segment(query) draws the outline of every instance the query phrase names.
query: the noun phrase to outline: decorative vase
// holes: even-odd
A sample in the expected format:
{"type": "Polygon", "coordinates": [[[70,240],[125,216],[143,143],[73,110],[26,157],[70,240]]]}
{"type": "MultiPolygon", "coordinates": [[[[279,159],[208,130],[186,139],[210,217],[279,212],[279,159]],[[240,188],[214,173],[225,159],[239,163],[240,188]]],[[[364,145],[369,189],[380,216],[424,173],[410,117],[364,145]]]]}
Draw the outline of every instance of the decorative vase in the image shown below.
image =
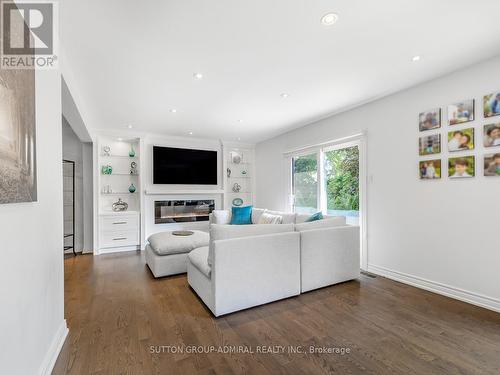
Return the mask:
{"type": "Polygon", "coordinates": [[[232,186],[232,191],[236,193],[240,192],[241,188],[241,185],[237,184],[239,183],[234,183],[233,188],[232,186]]]}
{"type": "Polygon", "coordinates": [[[133,145],[132,145],[130,150],[129,153],[129,157],[135,157],[136,153],[133,147],[133,145]]]}
{"type": "Polygon", "coordinates": [[[130,193],[134,193],[136,190],[136,188],[133,183],[129,186],[129,189],[128,189],[130,193]]]}
{"type": "Polygon", "coordinates": [[[102,174],[105,175],[111,175],[113,169],[111,165],[103,165],[101,169],[102,174]]]}
{"type": "Polygon", "coordinates": [[[227,177],[230,178],[231,177],[231,173],[232,173],[230,168],[227,168],[227,177]]]}
{"type": "Polygon", "coordinates": [[[104,155],[105,156],[110,156],[110,154],[111,148],[109,146],[105,146],[103,147],[104,155]]]}

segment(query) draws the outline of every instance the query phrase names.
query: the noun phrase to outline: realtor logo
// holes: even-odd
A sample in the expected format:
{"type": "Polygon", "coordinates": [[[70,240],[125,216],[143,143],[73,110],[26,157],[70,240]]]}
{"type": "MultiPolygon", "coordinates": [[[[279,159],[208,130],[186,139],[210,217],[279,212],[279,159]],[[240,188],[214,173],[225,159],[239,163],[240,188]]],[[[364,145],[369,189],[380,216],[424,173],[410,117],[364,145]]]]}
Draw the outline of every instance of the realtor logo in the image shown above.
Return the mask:
{"type": "Polygon", "coordinates": [[[57,17],[57,3],[46,1],[1,1],[1,53],[0,68],[5,69],[49,69],[57,67],[57,57],[56,50],[58,42],[57,17]]]}

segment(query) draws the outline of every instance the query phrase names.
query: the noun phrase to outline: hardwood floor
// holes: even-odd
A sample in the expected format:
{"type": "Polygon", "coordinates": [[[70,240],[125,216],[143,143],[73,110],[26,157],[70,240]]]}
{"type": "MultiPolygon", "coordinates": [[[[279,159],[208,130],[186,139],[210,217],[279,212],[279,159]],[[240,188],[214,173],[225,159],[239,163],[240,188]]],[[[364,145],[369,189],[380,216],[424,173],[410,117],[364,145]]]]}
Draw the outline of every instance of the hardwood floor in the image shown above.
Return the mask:
{"type": "Polygon", "coordinates": [[[154,279],[145,264],[144,256],[134,252],[97,256],[85,255],[65,259],[65,313],[70,332],[54,369],[55,374],[341,374],[500,374],[500,314],[379,277],[362,276],[360,280],[337,285],[215,319],[189,287],[185,275],[154,279]],[[250,350],[256,353],[186,353],[193,345],[200,349],[211,346],[225,350],[240,346],[241,351],[250,350]],[[350,349],[346,354],[309,353],[309,346],[350,349]],[[285,350],[275,354],[257,353],[261,346],[285,346],[285,350]],[[302,348],[305,353],[291,353],[289,347],[302,348]],[[172,353],[171,346],[177,346],[185,352],[172,353]]]}

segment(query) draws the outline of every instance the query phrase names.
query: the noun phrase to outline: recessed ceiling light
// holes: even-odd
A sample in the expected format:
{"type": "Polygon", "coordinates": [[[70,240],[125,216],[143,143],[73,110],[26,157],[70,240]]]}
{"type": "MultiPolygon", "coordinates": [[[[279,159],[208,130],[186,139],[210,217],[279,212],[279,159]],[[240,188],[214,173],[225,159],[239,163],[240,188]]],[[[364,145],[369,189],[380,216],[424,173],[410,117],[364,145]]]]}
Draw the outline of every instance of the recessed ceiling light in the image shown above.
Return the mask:
{"type": "Polygon", "coordinates": [[[240,141],[241,141],[241,137],[238,137],[237,140],[240,141]]]}
{"type": "Polygon", "coordinates": [[[288,98],[290,95],[287,93],[282,93],[279,95],[283,98],[288,98]]]}
{"type": "Polygon", "coordinates": [[[198,72],[199,73],[194,73],[193,76],[195,79],[201,80],[203,78],[203,74],[198,72]]]}
{"type": "Polygon", "coordinates": [[[172,113],[176,113],[178,111],[175,109],[170,109],[171,114],[172,113]]]}
{"type": "Polygon", "coordinates": [[[123,138],[119,137],[121,138],[117,138],[118,141],[123,141],[123,138]]]}
{"type": "Polygon", "coordinates": [[[243,123],[243,120],[241,119],[238,120],[239,123],[243,123]]]}
{"type": "Polygon", "coordinates": [[[132,129],[133,126],[131,125],[126,126],[129,128],[127,129],[132,129]]]}
{"type": "Polygon", "coordinates": [[[334,13],[327,13],[329,14],[325,14],[321,19],[322,24],[326,26],[330,26],[336,23],[339,17],[338,14],[334,13]]]}
{"type": "Polygon", "coordinates": [[[422,56],[416,55],[412,57],[412,61],[415,62],[419,61],[421,58],[421,57],[422,56]]]}
{"type": "Polygon", "coordinates": [[[187,134],[192,135],[193,135],[193,132],[191,131],[187,134]]]}

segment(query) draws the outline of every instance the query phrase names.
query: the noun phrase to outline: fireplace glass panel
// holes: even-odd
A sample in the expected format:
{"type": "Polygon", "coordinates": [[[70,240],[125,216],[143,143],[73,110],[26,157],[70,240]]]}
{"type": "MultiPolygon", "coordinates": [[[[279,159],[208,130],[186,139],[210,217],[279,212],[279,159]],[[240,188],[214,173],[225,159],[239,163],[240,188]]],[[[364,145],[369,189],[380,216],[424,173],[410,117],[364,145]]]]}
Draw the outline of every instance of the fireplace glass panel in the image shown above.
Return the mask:
{"type": "Polygon", "coordinates": [[[155,201],[155,224],[175,223],[205,221],[209,221],[209,215],[215,208],[215,200],[169,200],[167,201],[155,201]]]}

